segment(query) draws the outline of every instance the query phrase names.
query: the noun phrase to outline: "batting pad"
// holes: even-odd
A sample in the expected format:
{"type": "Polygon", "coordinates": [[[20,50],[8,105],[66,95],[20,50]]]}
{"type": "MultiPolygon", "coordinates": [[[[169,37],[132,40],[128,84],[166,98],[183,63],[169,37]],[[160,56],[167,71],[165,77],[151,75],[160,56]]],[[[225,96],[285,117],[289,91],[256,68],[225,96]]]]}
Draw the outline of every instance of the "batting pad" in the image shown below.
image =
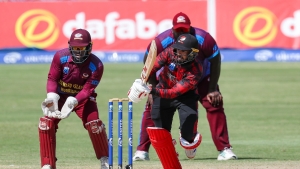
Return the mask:
{"type": "Polygon", "coordinates": [[[177,156],[177,154],[174,147],[171,135],[167,130],[162,128],[156,127],[148,127],[147,130],[152,146],[153,146],[157,153],[164,169],[180,169],[182,168],[177,156]]]}
{"type": "Polygon", "coordinates": [[[97,159],[99,159],[102,157],[108,157],[108,142],[107,135],[105,129],[105,127],[101,120],[98,119],[87,123],[85,125],[88,132],[93,145],[94,150],[96,154],[97,159]]]}
{"type": "Polygon", "coordinates": [[[53,121],[49,118],[45,117],[41,117],[39,123],[39,133],[40,151],[41,163],[41,167],[47,164],[51,166],[54,169],[56,169],[56,159],[55,154],[56,142],[55,127],[53,121]]]}

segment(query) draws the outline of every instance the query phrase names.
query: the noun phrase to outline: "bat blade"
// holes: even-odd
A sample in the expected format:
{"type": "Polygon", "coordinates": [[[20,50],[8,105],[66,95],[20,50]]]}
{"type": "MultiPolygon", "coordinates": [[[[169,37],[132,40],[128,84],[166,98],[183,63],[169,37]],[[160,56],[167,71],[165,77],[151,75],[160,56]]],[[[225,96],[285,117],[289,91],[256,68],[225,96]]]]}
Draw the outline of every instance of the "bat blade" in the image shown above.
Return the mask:
{"type": "Polygon", "coordinates": [[[154,65],[157,54],[157,49],[156,45],[155,40],[152,40],[148,55],[143,68],[142,70],[141,77],[143,83],[146,83],[148,79],[152,69],[154,65]]]}

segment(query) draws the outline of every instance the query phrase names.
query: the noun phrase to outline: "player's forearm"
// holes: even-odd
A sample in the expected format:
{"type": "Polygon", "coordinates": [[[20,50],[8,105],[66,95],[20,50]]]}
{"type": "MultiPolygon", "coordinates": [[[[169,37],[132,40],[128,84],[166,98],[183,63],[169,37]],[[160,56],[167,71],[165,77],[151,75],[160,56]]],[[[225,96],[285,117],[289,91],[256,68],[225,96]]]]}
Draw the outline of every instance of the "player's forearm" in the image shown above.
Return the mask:
{"type": "Polygon", "coordinates": [[[47,86],[47,93],[52,92],[57,93],[58,82],[59,82],[61,74],[60,63],[60,61],[58,56],[57,53],[54,57],[52,62],[50,68],[48,75],[47,86]]]}
{"type": "Polygon", "coordinates": [[[210,60],[211,65],[210,68],[210,76],[209,89],[209,93],[217,90],[217,86],[220,75],[221,65],[221,61],[220,52],[218,55],[210,60]]]}
{"type": "Polygon", "coordinates": [[[54,92],[52,93],[57,93],[57,89],[58,85],[56,81],[54,81],[48,78],[47,83],[47,88],[46,86],[47,93],[54,92]]]}
{"type": "Polygon", "coordinates": [[[179,96],[179,94],[174,92],[170,89],[158,89],[154,87],[153,87],[150,92],[150,94],[158,96],[162,98],[171,99],[173,99],[179,96]]]}
{"type": "Polygon", "coordinates": [[[154,87],[151,90],[150,94],[152,94],[158,96],[162,98],[171,99],[173,99],[185,94],[190,91],[195,89],[196,87],[195,82],[194,84],[190,83],[183,83],[183,85],[180,84],[180,83],[176,83],[178,84],[169,89],[158,89],[154,87]]]}
{"type": "Polygon", "coordinates": [[[80,103],[85,100],[89,98],[92,94],[93,92],[94,94],[95,88],[98,86],[93,84],[87,83],[86,83],[83,88],[75,97],[78,101],[78,103],[80,103]]]}
{"type": "Polygon", "coordinates": [[[89,90],[84,89],[80,91],[75,97],[77,100],[79,104],[83,101],[87,99],[91,96],[91,92],[90,94],[89,90]]]}

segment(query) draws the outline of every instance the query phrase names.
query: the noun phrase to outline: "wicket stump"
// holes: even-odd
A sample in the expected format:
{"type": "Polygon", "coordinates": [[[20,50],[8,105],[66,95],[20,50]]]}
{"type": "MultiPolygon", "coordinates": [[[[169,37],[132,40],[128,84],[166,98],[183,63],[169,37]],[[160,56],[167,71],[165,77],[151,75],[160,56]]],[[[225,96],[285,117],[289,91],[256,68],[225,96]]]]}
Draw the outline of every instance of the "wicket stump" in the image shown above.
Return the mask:
{"type": "Polygon", "coordinates": [[[132,111],[132,101],[131,101],[127,98],[111,98],[113,99],[109,99],[109,103],[108,107],[109,119],[108,121],[109,127],[109,169],[113,169],[113,102],[118,102],[118,169],[122,169],[123,151],[123,142],[122,144],[123,136],[123,101],[127,101],[128,103],[128,165],[126,165],[126,169],[131,169],[133,168],[132,161],[132,142],[133,136],[132,138],[133,132],[132,111]]]}

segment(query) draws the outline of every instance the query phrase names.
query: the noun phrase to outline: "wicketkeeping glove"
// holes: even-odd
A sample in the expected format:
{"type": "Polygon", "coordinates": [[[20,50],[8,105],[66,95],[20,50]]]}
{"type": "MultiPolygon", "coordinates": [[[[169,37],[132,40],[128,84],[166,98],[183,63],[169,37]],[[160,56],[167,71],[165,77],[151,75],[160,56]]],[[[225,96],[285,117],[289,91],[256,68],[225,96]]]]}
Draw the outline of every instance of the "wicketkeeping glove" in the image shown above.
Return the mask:
{"type": "Polygon", "coordinates": [[[52,92],[48,93],[47,94],[47,98],[42,102],[41,107],[44,115],[49,117],[52,118],[58,118],[60,114],[60,111],[58,109],[58,101],[60,98],[61,97],[57,94],[52,92]]]}
{"type": "Polygon", "coordinates": [[[140,102],[143,98],[147,97],[150,92],[151,91],[147,85],[143,83],[141,79],[136,79],[135,81],[129,90],[127,96],[128,94],[128,98],[135,103],[136,103],[140,102]]]}
{"type": "Polygon", "coordinates": [[[60,118],[63,119],[68,117],[73,110],[78,104],[78,102],[76,98],[71,96],[69,96],[63,106],[61,110],[61,113],[60,118]]]}

